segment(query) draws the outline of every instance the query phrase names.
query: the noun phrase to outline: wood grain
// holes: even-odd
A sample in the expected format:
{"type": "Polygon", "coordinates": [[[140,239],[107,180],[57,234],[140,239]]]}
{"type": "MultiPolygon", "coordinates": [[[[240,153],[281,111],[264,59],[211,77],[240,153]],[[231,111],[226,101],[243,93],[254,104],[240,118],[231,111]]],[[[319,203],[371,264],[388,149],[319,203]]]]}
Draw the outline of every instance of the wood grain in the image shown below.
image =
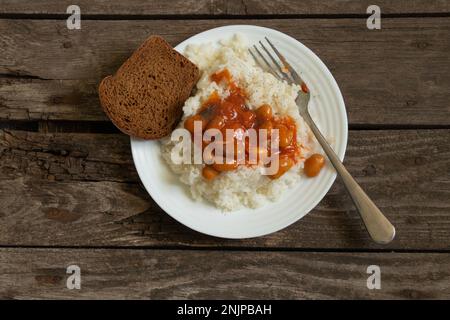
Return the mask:
{"type": "MultiPolygon", "coordinates": [[[[169,1],[159,0],[146,1],[134,0],[121,1],[117,0],[109,1],[99,1],[79,0],[75,3],[80,6],[82,14],[109,15],[113,14],[122,15],[210,15],[214,16],[221,15],[275,15],[316,14],[320,15],[329,14],[365,14],[367,7],[374,3],[368,0],[338,0],[326,1],[304,0],[300,1],[296,0],[263,1],[253,0],[173,0],[169,1]]],[[[375,3],[382,9],[382,13],[387,14],[410,13],[445,13],[450,12],[450,3],[445,0],[403,0],[399,1],[379,0],[375,3]]],[[[0,9],[0,13],[52,14],[65,14],[67,7],[74,3],[68,0],[43,0],[33,3],[25,3],[20,0],[3,0],[0,9]]]]}
{"type": "Polygon", "coordinates": [[[450,297],[450,254],[411,253],[311,253],[289,252],[255,252],[167,250],[125,250],[111,249],[107,250],[61,249],[0,249],[0,299],[25,299],[36,298],[59,299],[244,299],[443,299],[450,297]],[[66,285],[67,277],[66,268],[73,263],[81,268],[81,290],[67,290],[66,285]],[[368,276],[366,272],[368,265],[379,265],[381,270],[381,290],[368,290],[366,284],[368,276]]]}
{"type": "Polygon", "coordinates": [[[98,84],[97,81],[82,80],[49,80],[0,78],[0,115],[3,120],[67,120],[90,121],[107,120],[106,116],[103,112],[99,104],[97,89],[98,84]]]}
{"type": "Polygon", "coordinates": [[[239,23],[257,24],[278,29],[300,40],[318,54],[330,68],[340,86],[346,101],[350,125],[437,125],[446,126],[450,124],[450,113],[449,98],[450,74],[444,66],[448,64],[449,41],[444,41],[450,37],[450,18],[410,18],[406,19],[384,19],[381,31],[368,31],[362,19],[210,20],[172,20],[169,25],[164,20],[144,21],[85,21],[80,31],[67,30],[64,21],[52,20],[0,20],[0,29],[4,30],[0,35],[0,71],[6,78],[0,79],[0,119],[28,120],[33,119],[78,120],[106,120],[99,108],[96,92],[97,85],[102,77],[115,71],[118,67],[146,37],[153,33],[159,33],[171,43],[175,44],[196,33],[216,26],[239,23]],[[15,79],[22,76],[41,79],[15,79]]]}
{"type": "Polygon", "coordinates": [[[239,241],[224,240],[205,236],[190,230],[172,219],[154,203],[139,184],[130,153],[128,137],[118,134],[69,134],[65,133],[47,134],[9,130],[4,130],[0,135],[0,245],[61,246],[156,246],[308,248],[336,248],[359,249],[377,248],[415,250],[426,249],[449,250],[450,220],[449,212],[450,156],[450,130],[435,130],[351,131],[345,163],[351,172],[397,228],[397,240],[386,246],[377,246],[369,238],[341,183],[336,183],[321,203],[307,216],[287,229],[264,237],[239,241]]]}
{"type": "Polygon", "coordinates": [[[133,164],[128,136],[121,134],[69,134],[65,133],[45,134],[32,132],[9,130],[1,130],[0,135],[0,155],[2,171],[0,176],[12,179],[23,176],[33,177],[37,179],[76,181],[106,181],[129,182],[138,182],[138,177],[133,164]]]}

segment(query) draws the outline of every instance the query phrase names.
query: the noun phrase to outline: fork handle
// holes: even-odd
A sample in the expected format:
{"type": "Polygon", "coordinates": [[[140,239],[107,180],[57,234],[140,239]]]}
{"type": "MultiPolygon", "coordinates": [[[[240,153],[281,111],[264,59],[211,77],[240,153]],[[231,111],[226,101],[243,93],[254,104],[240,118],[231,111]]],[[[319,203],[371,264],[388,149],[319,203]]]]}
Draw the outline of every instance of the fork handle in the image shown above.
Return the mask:
{"type": "Polygon", "coordinates": [[[363,220],[366,228],[372,239],[377,243],[382,244],[386,244],[392,241],[395,236],[395,228],[383,214],[380,210],[358,184],[347,170],[318,128],[310,116],[309,112],[303,112],[302,116],[313,132],[316,138],[320,144],[342,180],[359,213],[363,220]]]}

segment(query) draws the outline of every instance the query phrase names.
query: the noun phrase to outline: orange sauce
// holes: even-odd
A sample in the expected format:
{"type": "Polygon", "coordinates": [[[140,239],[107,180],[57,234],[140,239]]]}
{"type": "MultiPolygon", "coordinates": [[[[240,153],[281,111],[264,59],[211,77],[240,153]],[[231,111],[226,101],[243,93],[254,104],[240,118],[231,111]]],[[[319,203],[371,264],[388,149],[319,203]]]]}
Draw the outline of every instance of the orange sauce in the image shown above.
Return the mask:
{"type": "MultiPolygon", "coordinates": [[[[230,72],[225,69],[211,75],[211,80],[217,83],[225,83],[230,91],[230,95],[222,100],[217,92],[213,92],[207,100],[202,105],[198,113],[185,121],[185,128],[193,134],[193,120],[202,121],[202,130],[213,128],[220,130],[225,140],[227,129],[241,130],[244,132],[249,129],[254,129],[258,132],[259,129],[268,129],[269,140],[267,144],[267,150],[257,150],[270,155],[270,129],[279,129],[279,171],[274,175],[269,177],[274,179],[278,178],[292,167],[300,158],[300,147],[297,142],[297,128],[294,120],[290,116],[280,117],[272,114],[272,110],[270,106],[265,104],[254,110],[250,110],[245,103],[247,98],[246,93],[233,82],[230,72]]],[[[215,164],[206,166],[203,171],[203,175],[205,179],[210,180],[214,179],[220,172],[236,170],[238,166],[237,162],[231,163],[215,164]]],[[[244,165],[249,165],[249,152],[248,141],[244,141],[246,153],[244,165]]],[[[237,134],[233,136],[234,141],[224,141],[224,143],[232,142],[236,143],[239,138],[237,134]]],[[[203,149],[208,144],[204,142],[203,149]]]]}

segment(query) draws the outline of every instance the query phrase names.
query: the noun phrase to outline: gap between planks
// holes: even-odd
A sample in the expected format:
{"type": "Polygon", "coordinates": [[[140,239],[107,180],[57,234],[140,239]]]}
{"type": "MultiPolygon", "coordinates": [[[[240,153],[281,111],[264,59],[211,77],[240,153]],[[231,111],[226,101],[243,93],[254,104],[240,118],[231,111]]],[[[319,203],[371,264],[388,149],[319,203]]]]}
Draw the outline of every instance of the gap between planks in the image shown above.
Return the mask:
{"type": "MultiPolygon", "coordinates": [[[[32,120],[28,121],[24,120],[0,120],[0,129],[18,130],[22,131],[46,133],[88,133],[111,134],[117,134],[121,132],[110,121],[82,121],[60,120],[32,120]]],[[[450,129],[450,124],[446,125],[436,124],[438,125],[402,124],[349,124],[348,129],[350,131],[360,131],[403,130],[446,130],[450,129]]]]}
{"type": "Polygon", "coordinates": [[[189,245],[147,246],[107,246],[109,245],[91,246],[81,245],[77,246],[51,245],[0,245],[0,250],[5,249],[36,249],[43,250],[47,249],[76,250],[158,250],[177,251],[181,250],[192,251],[213,251],[236,252],[276,252],[309,253],[385,253],[408,254],[419,254],[423,253],[436,254],[450,254],[450,249],[396,249],[388,248],[384,249],[380,248],[320,248],[278,247],[254,247],[236,246],[218,247],[189,245]]]}
{"type": "MultiPolygon", "coordinates": [[[[367,14],[359,14],[344,13],[340,14],[272,14],[262,15],[258,14],[242,15],[233,15],[225,14],[211,15],[207,14],[193,15],[142,15],[132,14],[128,15],[124,14],[82,14],[83,20],[108,20],[106,21],[115,20],[119,21],[128,20],[208,20],[225,19],[230,20],[247,18],[246,19],[268,20],[273,19],[360,19],[366,19],[371,15],[367,14]]],[[[9,13],[0,13],[0,19],[23,20],[66,20],[70,14],[31,14],[9,13]]],[[[431,12],[427,13],[402,13],[382,14],[382,19],[422,18],[441,18],[450,17],[450,12],[431,12]]]]}
{"type": "MultiPolygon", "coordinates": [[[[115,19],[131,17],[160,18],[185,17],[194,19],[205,18],[213,19],[219,17],[254,17],[258,18],[273,17],[333,17],[350,16],[355,17],[359,16],[366,17],[366,9],[373,3],[369,0],[326,1],[305,0],[301,1],[293,0],[284,0],[275,2],[254,0],[181,0],[166,1],[162,0],[154,0],[144,3],[140,0],[129,0],[125,3],[117,1],[99,2],[84,0],[78,0],[77,4],[81,8],[82,14],[102,18],[106,17],[115,19]]],[[[420,0],[398,1],[378,0],[376,4],[380,7],[385,16],[401,17],[406,16],[441,15],[450,13],[450,4],[444,0],[420,0]]],[[[61,0],[43,0],[38,3],[31,3],[23,4],[22,1],[10,0],[0,8],[0,13],[11,16],[15,14],[19,17],[36,14],[46,17],[65,17],[67,8],[72,2],[61,0]]]]}

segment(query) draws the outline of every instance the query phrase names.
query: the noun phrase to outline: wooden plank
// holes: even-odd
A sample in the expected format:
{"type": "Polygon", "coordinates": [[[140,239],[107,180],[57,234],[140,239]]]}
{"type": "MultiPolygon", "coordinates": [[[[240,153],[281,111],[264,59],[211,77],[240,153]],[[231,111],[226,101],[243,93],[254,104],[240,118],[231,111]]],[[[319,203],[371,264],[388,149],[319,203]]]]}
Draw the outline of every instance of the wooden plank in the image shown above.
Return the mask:
{"type": "Polygon", "coordinates": [[[444,67],[448,62],[450,30],[450,18],[410,18],[404,19],[384,19],[382,31],[368,31],[362,19],[251,20],[172,20],[168,25],[166,21],[86,21],[80,31],[67,30],[64,21],[32,20],[0,20],[0,29],[4,30],[0,37],[0,73],[9,76],[29,76],[53,80],[3,78],[0,87],[0,119],[104,120],[106,116],[99,110],[96,88],[100,78],[113,72],[149,34],[158,33],[174,44],[198,32],[217,26],[238,23],[257,24],[278,29],[299,39],[318,54],[331,69],[341,88],[347,105],[350,125],[448,125],[450,121],[449,91],[450,75],[444,67]]]}
{"type": "Polygon", "coordinates": [[[33,298],[66,299],[212,299],[410,299],[445,299],[450,297],[450,254],[414,253],[328,253],[282,252],[254,252],[167,250],[128,250],[20,249],[0,249],[0,299],[28,299],[33,298]],[[68,290],[66,286],[67,277],[66,268],[73,263],[81,268],[81,290],[68,290]],[[379,265],[381,272],[381,290],[368,290],[366,283],[369,276],[366,272],[368,265],[379,265]]]}
{"type": "Polygon", "coordinates": [[[138,182],[138,177],[132,159],[128,136],[120,134],[44,134],[32,132],[9,130],[1,130],[0,134],[1,166],[4,170],[0,174],[2,178],[14,179],[18,177],[32,177],[36,179],[52,180],[99,181],[138,182]]]}
{"type": "MultiPolygon", "coordinates": [[[[367,7],[374,3],[368,0],[321,1],[309,0],[289,0],[269,1],[247,0],[174,0],[170,1],[156,0],[143,2],[139,0],[129,0],[125,2],[117,0],[113,1],[100,1],[78,0],[77,4],[82,9],[82,14],[109,15],[113,14],[118,15],[225,15],[278,15],[313,14],[317,15],[328,14],[365,14],[367,7]]],[[[399,1],[379,0],[375,3],[381,8],[384,14],[412,13],[445,13],[450,12],[450,3],[445,0],[405,0],[399,1]]],[[[25,3],[19,0],[3,0],[0,13],[52,14],[65,14],[67,7],[74,3],[68,0],[46,0],[35,3],[25,3]]]]}
{"type": "Polygon", "coordinates": [[[138,184],[138,177],[133,168],[127,137],[119,134],[46,134],[4,130],[0,136],[0,245],[55,246],[165,246],[232,247],[309,248],[339,248],[362,249],[377,248],[419,250],[423,249],[450,250],[449,186],[450,182],[450,130],[350,131],[348,149],[345,162],[350,171],[397,228],[397,238],[387,246],[376,246],[369,238],[353,206],[340,182],[336,183],[318,206],[305,218],[284,230],[264,237],[238,241],[218,239],[199,234],[176,222],[161,210],[138,184]]]}
{"type": "Polygon", "coordinates": [[[19,120],[67,120],[92,121],[107,120],[106,116],[99,105],[97,89],[98,81],[82,80],[49,80],[27,79],[0,78],[0,116],[2,119],[19,120]]]}

